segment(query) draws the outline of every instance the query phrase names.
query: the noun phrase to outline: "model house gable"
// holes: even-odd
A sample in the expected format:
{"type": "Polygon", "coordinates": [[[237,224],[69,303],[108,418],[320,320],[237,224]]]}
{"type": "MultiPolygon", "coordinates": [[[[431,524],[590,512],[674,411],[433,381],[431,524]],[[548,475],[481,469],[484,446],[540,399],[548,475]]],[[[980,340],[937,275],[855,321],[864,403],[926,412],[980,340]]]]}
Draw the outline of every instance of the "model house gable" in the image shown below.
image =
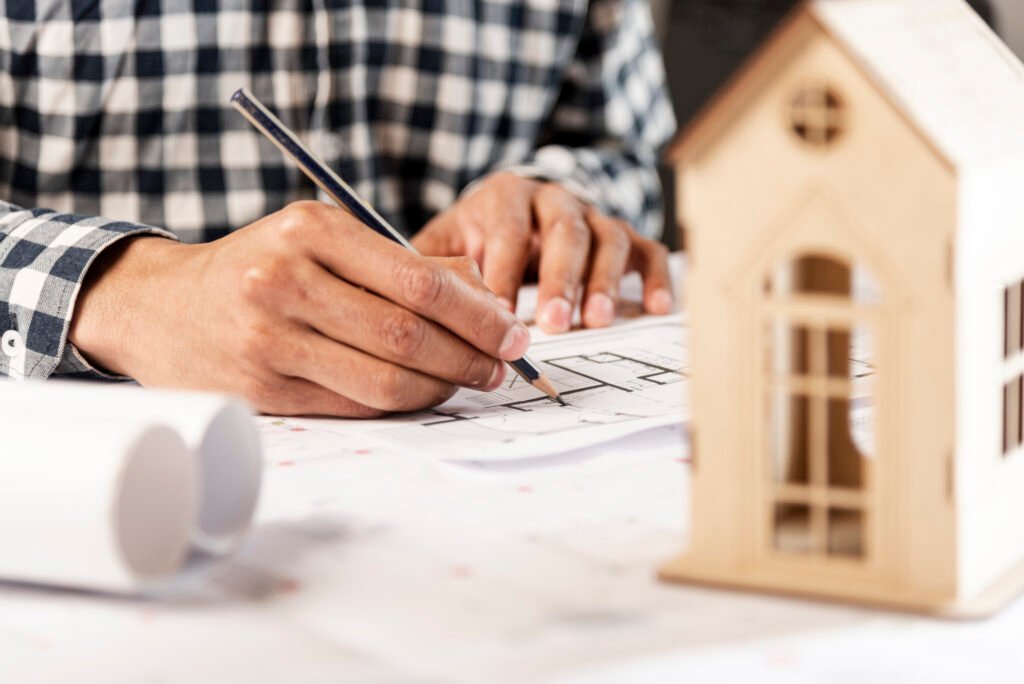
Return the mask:
{"type": "MultiPolygon", "coordinates": [[[[666,155],[671,164],[695,158],[728,129],[730,123],[819,32],[824,32],[849,58],[950,166],[954,168],[1024,153],[1024,66],[963,0],[807,0],[798,6],[714,100],[679,136],[666,155]]],[[[827,91],[796,96],[791,104],[791,124],[811,141],[827,142],[840,133],[842,99],[827,91]]]]}

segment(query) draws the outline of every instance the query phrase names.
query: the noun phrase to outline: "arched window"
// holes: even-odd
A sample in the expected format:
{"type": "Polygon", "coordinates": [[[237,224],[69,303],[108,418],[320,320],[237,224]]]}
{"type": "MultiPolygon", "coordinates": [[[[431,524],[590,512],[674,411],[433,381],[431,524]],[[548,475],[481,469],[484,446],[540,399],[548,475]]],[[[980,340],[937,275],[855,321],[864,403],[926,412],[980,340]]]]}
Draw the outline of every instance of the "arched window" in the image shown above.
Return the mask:
{"type": "Polygon", "coordinates": [[[780,264],[765,280],[765,297],[767,413],[773,549],[779,553],[858,557],[865,555],[865,526],[868,459],[874,456],[871,429],[873,422],[873,331],[871,310],[877,303],[880,295],[871,278],[842,261],[827,256],[805,255],[780,264]]]}

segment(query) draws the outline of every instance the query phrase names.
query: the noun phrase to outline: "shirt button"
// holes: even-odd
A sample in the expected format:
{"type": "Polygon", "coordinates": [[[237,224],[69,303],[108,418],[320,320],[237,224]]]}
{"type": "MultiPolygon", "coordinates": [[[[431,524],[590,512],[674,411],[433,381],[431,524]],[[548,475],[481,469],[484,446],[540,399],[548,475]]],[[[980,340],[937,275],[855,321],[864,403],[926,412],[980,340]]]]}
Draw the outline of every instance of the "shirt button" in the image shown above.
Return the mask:
{"type": "Polygon", "coordinates": [[[14,358],[20,355],[24,348],[24,343],[22,337],[17,331],[9,330],[0,337],[0,348],[5,355],[9,357],[14,358]]]}

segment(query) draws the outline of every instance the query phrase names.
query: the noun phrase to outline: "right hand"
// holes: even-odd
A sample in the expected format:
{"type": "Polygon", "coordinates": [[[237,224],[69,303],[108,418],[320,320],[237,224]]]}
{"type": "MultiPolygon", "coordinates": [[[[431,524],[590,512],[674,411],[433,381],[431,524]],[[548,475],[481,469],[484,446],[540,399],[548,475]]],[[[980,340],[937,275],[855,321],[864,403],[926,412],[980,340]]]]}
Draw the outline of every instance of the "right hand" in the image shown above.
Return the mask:
{"type": "Polygon", "coordinates": [[[529,345],[529,331],[485,289],[472,259],[427,259],[381,237],[341,210],[319,202],[298,202],[212,243],[188,246],[153,237],[125,239],[106,250],[90,271],[76,306],[69,338],[88,359],[110,371],[133,377],[143,385],[228,392],[243,396],[264,413],[375,417],[387,412],[416,410],[444,402],[459,385],[488,391],[500,385],[506,372],[503,360],[521,359],[529,345]]]}

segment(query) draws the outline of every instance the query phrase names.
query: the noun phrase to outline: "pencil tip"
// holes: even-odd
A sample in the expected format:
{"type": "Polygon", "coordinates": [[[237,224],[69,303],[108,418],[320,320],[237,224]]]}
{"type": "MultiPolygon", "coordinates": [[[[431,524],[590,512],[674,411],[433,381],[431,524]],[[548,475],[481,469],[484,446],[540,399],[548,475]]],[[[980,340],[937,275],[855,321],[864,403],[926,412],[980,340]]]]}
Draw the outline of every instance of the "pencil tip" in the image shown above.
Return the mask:
{"type": "Polygon", "coordinates": [[[532,384],[543,392],[553,400],[560,402],[563,405],[565,405],[559,394],[545,375],[541,374],[532,384]]]}
{"type": "Polygon", "coordinates": [[[559,394],[558,396],[554,397],[554,400],[558,402],[559,404],[563,406],[567,406],[567,404],[564,400],[559,394]]]}

